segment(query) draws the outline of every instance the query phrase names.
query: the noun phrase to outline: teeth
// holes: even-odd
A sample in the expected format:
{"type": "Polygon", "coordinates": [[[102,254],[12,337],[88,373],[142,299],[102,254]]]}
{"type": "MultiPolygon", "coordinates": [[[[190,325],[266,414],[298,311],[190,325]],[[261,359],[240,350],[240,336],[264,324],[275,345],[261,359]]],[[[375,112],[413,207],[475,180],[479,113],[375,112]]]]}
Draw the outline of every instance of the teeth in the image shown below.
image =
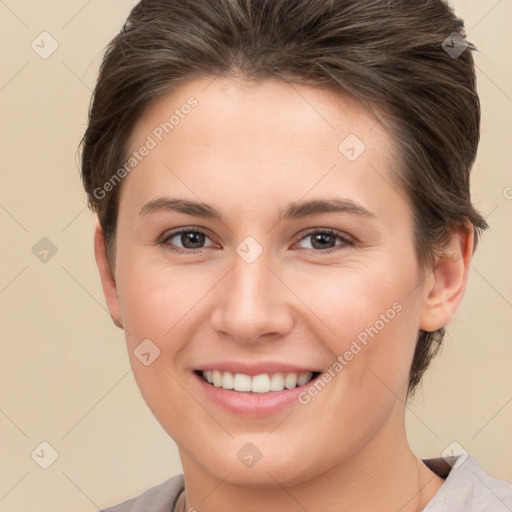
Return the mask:
{"type": "Polygon", "coordinates": [[[251,391],[258,393],[267,393],[270,389],[270,379],[268,374],[263,374],[252,377],[251,391]]]}
{"type": "Polygon", "coordinates": [[[214,370],[213,373],[213,385],[216,387],[221,387],[222,379],[222,375],[220,371],[216,370],[214,370]]]}
{"type": "Polygon", "coordinates": [[[221,386],[225,389],[233,389],[234,387],[234,377],[232,373],[228,372],[224,372],[222,376],[221,386]]]}
{"type": "Polygon", "coordinates": [[[304,372],[300,374],[299,375],[297,379],[297,385],[300,386],[304,385],[305,384],[310,380],[311,380],[312,374],[311,372],[304,372]]]}
{"type": "Polygon", "coordinates": [[[270,390],[273,391],[280,391],[284,389],[284,378],[283,374],[279,373],[275,373],[277,374],[273,374],[270,380],[270,390]]]}
{"type": "Polygon", "coordinates": [[[287,374],[284,380],[284,387],[287,389],[291,389],[296,387],[297,383],[297,374],[287,374]]]}
{"type": "Polygon", "coordinates": [[[247,375],[243,374],[236,374],[235,373],[234,378],[233,386],[236,391],[247,392],[247,391],[251,391],[251,377],[247,375]]]}
{"type": "Polygon", "coordinates": [[[312,379],[313,372],[291,373],[260,374],[252,377],[245,374],[226,372],[215,370],[202,371],[202,375],[205,380],[216,387],[221,387],[228,390],[233,390],[241,392],[266,393],[270,391],[282,391],[285,389],[292,389],[298,386],[303,386],[312,379]]]}

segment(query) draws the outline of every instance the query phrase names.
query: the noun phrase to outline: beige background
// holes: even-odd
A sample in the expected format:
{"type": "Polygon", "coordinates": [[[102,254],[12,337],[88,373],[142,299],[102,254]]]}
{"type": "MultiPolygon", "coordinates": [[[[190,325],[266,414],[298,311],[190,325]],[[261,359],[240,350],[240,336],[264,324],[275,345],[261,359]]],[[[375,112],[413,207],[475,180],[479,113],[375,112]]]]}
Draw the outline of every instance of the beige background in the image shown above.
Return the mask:
{"type": "MultiPolygon", "coordinates": [[[[0,273],[1,337],[0,356],[0,511],[87,512],[115,503],[181,471],[176,448],[146,407],[133,380],[121,331],[114,327],[106,311],[95,265],[92,242],[93,216],[87,209],[79,178],[77,146],[85,127],[87,110],[104,46],[118,32],[135,1],[122,0],[74,0],[46,1],[0,0],[2,69],[0,73],[1,153],[0,219],[2,238],[0,273]],[[45,30],[59,43],[56,51],[44,60],[30,45],[45,30]],[[51,240],[58,252],[43,263],[31,252],[34,245],[44,236],[51,240]],[[49,448],[37,448],[46,440],[59,455],[47,470],[37,465],[50,457],[49,448]]],[[[425,378],[423,389],[408,410],[410,441],[419,457],[439,456],[453,440],[475,455],[489,474],[512,481],[512,268],[512,171],[512,75],[509,44],[512,19],[512,0],[455,0],[456,11],[465,18],[469,38],[480,50],[476,57],[483,110],[482,140],[473,178],[473,199],[491,225],[474,258],[465,301],[451,325],[443,352],[425,378]]]]}

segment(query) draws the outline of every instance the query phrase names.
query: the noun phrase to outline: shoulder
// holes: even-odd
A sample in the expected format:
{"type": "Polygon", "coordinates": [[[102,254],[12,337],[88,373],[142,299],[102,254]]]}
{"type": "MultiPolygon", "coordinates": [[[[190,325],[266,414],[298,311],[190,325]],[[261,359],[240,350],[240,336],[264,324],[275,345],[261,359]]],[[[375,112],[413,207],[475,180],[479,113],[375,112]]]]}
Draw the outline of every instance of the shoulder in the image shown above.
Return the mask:
{"type": "Polygon", "coordinates": [[[184,480],[183,473],[170,478],[161,483],[151,487],[134,497],[116,505],[102,510],[99,512],[172,512],[176,501],[180,493],[184,487],[184,480]]]}
{"type": "Polygon", "coordinates": [[[424,510],[424,512],[442,512],[446,511],[455,512],[510,512],[512,508],[512,484],[508,482],[493,477],[486,473],[475,458],[470,454],[466,453],[452,457],[429,459],[423,461],[426,465],[440,476],[445,478],[445,482],[424,510]]]}

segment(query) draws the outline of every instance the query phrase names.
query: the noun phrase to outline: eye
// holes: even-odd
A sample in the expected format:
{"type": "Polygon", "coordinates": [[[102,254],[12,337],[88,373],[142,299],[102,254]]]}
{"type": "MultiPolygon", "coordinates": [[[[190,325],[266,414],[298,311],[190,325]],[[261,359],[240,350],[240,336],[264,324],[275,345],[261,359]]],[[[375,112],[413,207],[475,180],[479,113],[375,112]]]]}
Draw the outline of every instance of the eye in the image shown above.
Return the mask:
{"type": "Polygon", "coordinates": [[[309,247],[305,248],[317,252],[331,253],[345,246],[354,246],[355,242],[341,233],[331,229],[317,229],[308,233],[299,240],[299,242],[310,240],[309,247]],[[342,243],[335,244],[338,239],[342,243]],[[334,248],[338,246],[338,249],[334,248]]]}
{"type": "MultiPolygon", "coordinates": [[[[173,252],[182,253],[190,253],[212,245],[204,245],[210,238],[205,232],[197,229],[187,228],[182,228],[166,235],[160,244],[164,245],[173,252]],[[181,244],[180,248],[177,244],[181,244]]],[[[309,247],[303,247],[306,249],[315,252],[330,253],[343,247],[356,245],[354,241],[338,231],[330,229],[317,229],[311,231],[302,237],[297,243],[309,240],[309,247]]]]}
{"type": "Polygon", "coordinates": [[[205,239],[209,239],[208,235],[204,232],[196,229],[183,228],[166,235],[160,244],[167,246],[172,251],[179,253],[184,253],[193,252],[196,250],[204,248],[205,239]],[[176,246],[177,242],[182,244],[181,248],[176,246]],[[173,239],[178,239],[174,242],[172,242],[173,239]]]}

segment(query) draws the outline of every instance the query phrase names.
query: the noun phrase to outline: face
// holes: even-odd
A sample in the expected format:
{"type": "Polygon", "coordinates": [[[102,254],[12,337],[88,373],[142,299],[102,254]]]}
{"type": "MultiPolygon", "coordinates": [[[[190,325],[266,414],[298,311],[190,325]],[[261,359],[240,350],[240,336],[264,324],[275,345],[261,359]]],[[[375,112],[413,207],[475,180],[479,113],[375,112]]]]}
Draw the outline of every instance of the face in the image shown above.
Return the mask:
{"type": "Polygon", "coordinates": [[[364,453],[392,451],[401,437],[408,376],[418,331],[426,321],[425,300],[429,278],[422,283],[414,248],[412,212],[405,195],[395,182],[393,157],[397,152],[387,131],[358,101],[331,91],[271,81],[251,83],[229,78],[202,78],[190,82],[154,103],[138,122],[130,144],[138,160],[122,182],[116,243],[115,293],[106,292],[111,313],[123,323],[133,373],[144,398],[156,418],[179,446],[183,467],[243,485],[270,485],[274,474],[283,485],[299,483],[336,466],[364,459],[364,453]]]}

